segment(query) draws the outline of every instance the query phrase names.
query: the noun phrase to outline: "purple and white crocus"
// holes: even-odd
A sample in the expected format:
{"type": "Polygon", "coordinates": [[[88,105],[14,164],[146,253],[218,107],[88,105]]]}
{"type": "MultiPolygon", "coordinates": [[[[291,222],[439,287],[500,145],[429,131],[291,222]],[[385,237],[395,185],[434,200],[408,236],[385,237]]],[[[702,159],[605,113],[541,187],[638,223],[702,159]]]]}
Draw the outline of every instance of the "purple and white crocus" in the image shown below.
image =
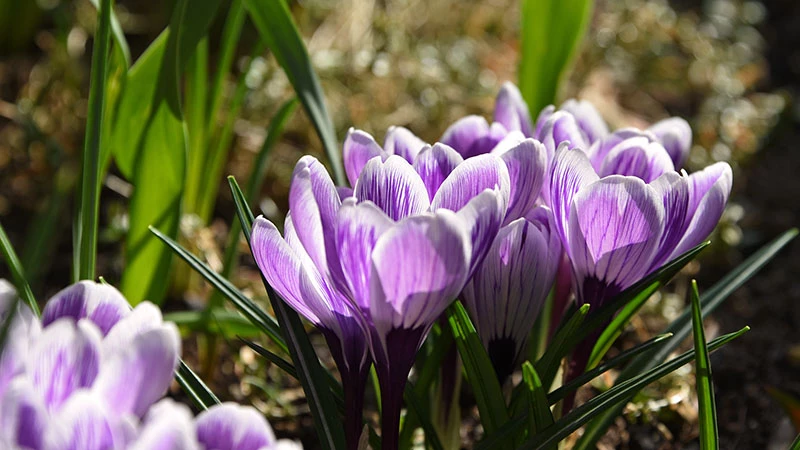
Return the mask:
{"type": "Polygon", "coordinates": [[[246,422],[232,415],[225,426],[198,418],[196,425],[188,409],[169,400],[161,400],[173,379],[180,352],[179,334],[174,324],[162,322],[160,310],[146,301],[132,310],[123,296],[111,286],[84,281],[66,288],[54,296],[45,307],[41,321],[26,306],[19,303],[16,310],[10,311],[16,293],[4,282],[0,283],[0,320],[12,319],[10,331],[0,359],[0,447],[12,449],[55,450],[110,450],[114,449],[153,450],[249,449],[260,450],[276,448],[274,436],[263,418],[262,423],[246,422]],[[215,436],[212,442],[204,436],[215,436]]]}

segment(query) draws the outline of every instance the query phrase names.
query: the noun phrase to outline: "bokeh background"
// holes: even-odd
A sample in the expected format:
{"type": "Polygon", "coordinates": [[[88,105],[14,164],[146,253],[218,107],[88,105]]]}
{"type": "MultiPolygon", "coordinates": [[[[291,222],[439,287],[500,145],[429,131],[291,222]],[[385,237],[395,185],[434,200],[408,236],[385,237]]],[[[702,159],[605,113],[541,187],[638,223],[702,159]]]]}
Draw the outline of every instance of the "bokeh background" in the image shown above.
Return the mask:
{"type": "MultiPolygon", "coordinates": [[[[800,3],[793,0],[599,0],[560,98],[579,97],[592,101],[612,127],[642,126],[674,114],[688,119],[694,131],[694,145],[688,165],[689,171],[723,159],[734,166],[734,193],[710,249],[647,307],[618,345],[643,339],[682,310],[688,277],[698,277],[702,291],[759,246],[786,229],[800,224],[800,105],[794,100],[800,91],[800,3]]],[[[516,81],[519,45],[519,1],[510,0],[306,0],[292,3],[292,10],[320,77],[339,138],[352,126],[371,132],[380,141],[389,125],[404,125],[429,142],[436,141],[449,124],[468,113],[488,116],[502,81],[516,81]]],[[[0,1],[0,218],[28,266],[37,296],[43,299],[69,283],[71,259],[71,221],[87,108],[89,66],[96,11],[88,0],[0,1]]],[[[709,321],[707,337],[749,325],[753,331],[713,356],[722,449],[784,448],[797,432],[778,398],[800,394],[800,245],[794,244],[729,300],[709,321]]],[[[221,398],[250,402],[269,415],[279,434],[312,440],[314,435],[301,388],[231,338],[214,364],[203,372],[221,398]]],[[[652,449],[697,448],[696,402],[691,367],[687,367],[641,393],[601,443],[604,448],[652,449]]],[[[291,96],[291,85],[273,59],[265,52],[249,65],[244,106],[235,124],[235,139],[226,172],[244,179],[264,137],[264,129],[280,104],[291,96]]],[[[322,155],[321,145],[303,112],[296,112],[271,156],[260,204],[263,214],[279,218],[287,207],[287,192],[293,165],[302,154],[322,155]]],[[[100,273],[113,283],[124,269],[119,256],[126,227],[125,209],[131,188],[112,169],[102,192],[100,273]]],[[[136,58],[167,24],[172,2],[118,0],[117,13],[136,58]]],[[[180,232],[212,266],[219,264],[234,205],[222,180],[207,180],[222,185],[211,225],[206,228],[186,217],[180,232]]],[[[183,292],[173,292],[164,308],[178,310],[200,307],[209,295],[208,287],[195,280],[183,292]]],[[[258,33],[247,23],[227,90],[232,96],[235,80],[246,65],[258,33]]],[[[258,292],[260,279],[247,263],[235,275],[237,284],[258,292]]],[[[198,336],[185,329],[185,359],[198,361],[198,336]]],[[[481,431],[471,428],[473,411],[466,410],[462,434],[466,445],[481,431]]],[[[221,33],[222,19],[212,27],[221,33]]],[[[602,378],[592,389],[604,389],[602,378]]],[[[219,44],[211,39],[212,55],[219,44]]]]}

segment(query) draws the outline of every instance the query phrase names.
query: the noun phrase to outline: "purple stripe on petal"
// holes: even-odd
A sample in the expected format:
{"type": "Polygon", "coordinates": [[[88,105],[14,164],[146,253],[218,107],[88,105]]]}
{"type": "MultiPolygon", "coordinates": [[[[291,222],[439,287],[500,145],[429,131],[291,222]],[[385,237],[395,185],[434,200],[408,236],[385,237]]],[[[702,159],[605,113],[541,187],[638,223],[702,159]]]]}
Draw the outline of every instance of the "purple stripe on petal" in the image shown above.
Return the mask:
{"type": "Polygon", "coordinates": [[[37,450],[42,448],[44,432],[48,424],[48,415],[41,398],[34,390],[29,380],[24,377],[17,377],[9,386],[4,395],[0,396],[0,444],[5,442],[10,445],[37,450]]]}
{"type": "Polygon", "coordinates": [[[655,140],[655,136],[651,134],[635,128],[623,128],[617,130],[592,144],[588,150],[587,153],[592,164],[596,171],[600,172],[605,160],[610,152],[619,144],[629,139],[638,138],[644,138],[651,142],[655,140]]]}
{"type": "Polygon", "coordinates": [[[431,202],[431,210],[436,210],[442,208],[457,211],[463,207],[474,197],[486,189],[499,189],[507,205],[510,194],[510,180],[507,167],[500,158],[494,155],[480,155],[466,160],[457,166],[442,184],[431,202]]]}
{"type": "Polygon", "coordinates": [[[686,161],[692,145],[692,131],[690,125],[683,119],[678,117],[674,117],[658,121],[647,130],[654,135],[657,140],[661,142],[669,154],[676,168],[681,168],[686,161]]]}
{"type": "Polygon", "coordinates": [[[429,198],[433,199],[440,186],[456,167],[464,161],[460,154],[445,144],[437,143],[432,147],[426,147],[419,152],[413,166],[424,182],[429,198]]]}
{"type": "Polygon", "coordinates": [[[109,285],[86,280],[72,285],[64,289],[51,298],[44,309],[42,317],[42,323],[45,327],[60,317],[70,317],[77,321],[82,318],[88,318],[96,324],[104,335],[123,317],[129,313],[130,307],[127,301],[117,289],[109,285]]]}
{"type": "Polygon", "coordinates": [[[128,446],[128,450],[200,450],[191,412],[186,406],[169,399],[163,399],[151,407],[147,414],[137,438],[128,446]]]}
{"type": "Polygon", "coordinates": [[[99,329],[85,318],[77,323],[67,318],[61,318],[46,327],[37,341],[32,347],[27,360],[26,371],[31,380],[36,391],[41,395],[50,411],[57,410],[75,390],[91,386],[97,376],[100,360],[101,335],[99,329]]]}
{"type": "Polygon", "coordinates": [[[656,142],[651,142],[645,137],[636,137],[625,140],[617,145],[609,152],[602,165],[599,175],[602,177],[614,174],[637,177],[648,183],[654,180],[666,172],[674,171],[673,163],[663,146],[656,142]]]}
{"type": "Polygon", "coordinates": [[[351,186],[354,186],[359,175],[368,161],[374,157],[380,156],[385,160],[390,154],[380,147],[371,135],[363,131],[352,128],[350,128],[343,144],[343,157],[346,173],[351,186]]]}
{"type": "Polygon", "coordinates": [[[388,156],[394,154],[402,157],[412,164],[413,164],[417,156],[422,149],[428,144],[415,135],[409,130],[403,127],[392,126],[387,131],[384,141],[384,150],[388,156]]]}
{"type": "Polygon", "coordinates": [[[580,149],[585,151],[589,148],[589,144],[578,125],[574,116],[567,112],[563,111],[555,111],[547,120],[544,124],[539,134],[540,138],[538,140],[543,143],[548,153],[548,161],[552,160],[556,150],[560,147],[562,143],[568,142],[570,149],[580,149]]]}
{"type": "Polygon", "coordinates": [[[441,137],[440,142],[449,146],[462,155],[465,159],[476,154],[472,153],[474,144],[479,140],[489,135],[489,125],[484,117],[473,115],[458,120],[449,127],[441,137]]]}
{"type": "MultiPolygon", "coordinates": [[[[374,158],[368,162],[356,183],[354,192],[356,198],[359,202],[370,201],[374,203],[390,217],[394,220],[399,220],[405,217],[425,211],[430,207],[430,202],[425,185],[419,175],[407,161],[400,157],[393,155],[384,162],[378,158],[374,158]]],[[[334,234],[326,234],[327,237],[334,234]]]]}
{"type": "MultiPolygon", "coordinates": [[[[614,285],[623,289],[633,284],[646,274],[657,251],[664,224],[664,207],[661,198],[654,189],[637,178],[614,175],[600,180],[583,189],[575,196],[570,216],[569,240],[573,266],[579,291],[584,279],[594,277],[606,285],[614,285]]],[[[606,298],[594,298],[584,291],[578,293],[579,302],[596,304],[602,303],[606,298]]]]}
{"type": "Polygon", "coordinates": [[[45,434],[45,441],[44,450],[112,450],[125,447],[124,437],[118,424],[114,422],[116,418],[105,409],[101,400],[87,391],[81,391],[71,397],[53,418],[45,434]]]}
{"type": "Polygon", "coordinates": [[[580,128],[583,132],[587,140],[587,144],[591,144],[607,135],[609,132],[608,126],[602,118],[596,108],[589,101],[581,100],[569,99],[562,104],[560,109],[571,113],[576,119],[580,128]]]}
{"type": "Polygon", "coordinates": [[[518,88],[512,82],[504,82],[498,94],[495,102],[494,117],[494,121],[503,124],[506,129],[510,131],[520,131],[525,137],[533,137],[533,128],[529,111],[527,106],[518,88]]]}
{"type": "Polygon", "coordinates": [[[497,190],[486,189],[472,199],[462,208],[457,212],[457,216],[468,230],[472,244],[472,253],[470,261],[469,278],[473,274],[477,267],[483,260],[502,224],[506,209],[504,196],[497,190]]]}
{"type": "Polygon", "coordinates": [[[581,150],[570,150],[566,144],[562,144],[555,156],[549,181],[548,197],[555,220],[556,227],[562,239],[562,243],[569,253],[569,242],[570,212],[574,196],[582,189],[600,179],[589,162],[588,158],[581,150]]]}
{"type": "Polygon", "coordinates": [[[544,182],[547,159],[546,151],[543,144],[533,139],[526,139],[508,151],[500,155],[501,158],[507,166],[510,178],[510,199],[505,221],[507,223],[526,214],[530,209],[534,207],[544,182]]]}
{"type": "Polygon", "coordinates": [[[651,265],[651,269],[656,269],[665,263],[685,234],[688,219],[686,215],[688,210],[689,192],[688,177],[682,177],[676,172],[667,172],[651,183],[651,185],[662,199],[665,212],[665,219],[664,232],[661,237],[658,253],[651,265]]]}
{"type": "Polygon", "coordinates": [[[259,450],[265,447],[271,447],[275,442],[275,436],[269,424],[261,413],[251,407],[247,407],[227,402],[212,407],[198,415],[196,422],[198,440],[206,449],[225,450],[259,450]]]}
{"type": "Polygon", "coordinates": [[[540,141],[543,139],[542,132],[545,124],[555,111],[555,105],[547,105],[539,114],[536,120],[535,125],[534,134],[532,137],[540,141]]]}

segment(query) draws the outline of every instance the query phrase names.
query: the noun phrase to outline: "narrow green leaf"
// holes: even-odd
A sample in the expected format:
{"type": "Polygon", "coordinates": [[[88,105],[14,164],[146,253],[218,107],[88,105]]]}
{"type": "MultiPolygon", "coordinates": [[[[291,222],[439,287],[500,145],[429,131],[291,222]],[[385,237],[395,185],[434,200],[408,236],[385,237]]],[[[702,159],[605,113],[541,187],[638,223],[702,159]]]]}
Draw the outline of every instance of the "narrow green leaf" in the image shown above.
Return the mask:
{"type": "Polygon", "coordinates": [[[179,244],[155,228],[151,227],[151,232],[163,242],[177,255],[185,261],[207,281],[232,302],[237,309],[254,325],[260,329],[283,350],[288,351],[288,347],[283,338],[278,325],[271,316],[251,300],[245,296],[228,281],[218,274],[179,244]]]}
{"type": "Polygon", "coordinates": [[[521,43],[519,73],[520,89],[534,117],[544,107],[555,102],[558,94],[559,83],[563,79],[572,58],[582,39],[591,15],[592,0],[521,0],[521,43]]]}
{"type": "Polygon", "coordinates": [[[106,105],[105,101],[106,95],[111,22],[112,0],[101,0],[98,16],[98,29],[95,36],[90,79],[89,108],[85,131],[81,178],[81,194],[78,206],[79,227],[75,229],[77,248],[73,250],[78,253],[77,263],[78,267],[76,271],[79,279],[93,280],[95,276],[99,208],[101,157],[103,121],[106,105]]]}
{"type": "MultiPolygon", "coordinates": [[[[208,128],[206,107],[208,102],[208,75],[209,39],[207,35],[198,44],[194,53],[188,63],[185,79],[186,99],[184,103],[184,113],[188,138],[188,144],[186,176],[183,199],[183,213],[194,214],[198,213],[198,192],[204,184],[210,184],[211,177],[204,177],[206,155],[210,152],[209,138],[214,128],[208,128]]],[[[208,221],[203,219],[204,224],[208,221]]]]}
{"type": "MultiPolygon", "coordinates": [[[[326,374],[316,355],[298,315],[278,295],[262,276],[263,282],[287,345],[289,352],[302,385],[316,426],[321,446],[326,449],[334,450],[344,448],[344,433],[339,416],[326,374]]],[[[251,227],[254,217],[234,177],[228,177],[243,232],[249,244],[251,227]]]]}
{"type": "Polygon", "coordinates": [[[244,343],[258,354],[274,364],[293,378],[299,379],[296,371],[293,365],[278,355],[259,345],[254,342],[245,339],[241,339],[244,343]]]}
{"type": "MultiPolygon", "coordinates": [[[[538,449],[547,449],[556,444],[593,418],[607,410],[626,403],[631,396],[646,386],[670,373],[694,359],[694,349],[639,375],[616,385],[607,391],[591,399],[582,405],[576,408],[552,426],[535,435],[523,444],[519,450],[538,449]]],[[[709,343],[708,347],[712,352],[750,330],[748,326],[739,331],[722,336],[709,343]]]]}
{"type": "MultiPolygon", "coordinates": [[[[130,66],[131,62],[131,57],[129,47],[122,28],[116,15],[112,8],[110,11],[111,29],[113,38],[116,45],[119,49],[125,63],[126,68],[130,66]]],[[[89,0],[95,8],[99,10],[100,8],[99,0],[89,0]]]]}
{"type": "Polygon", "coordinates": [[[523,379],[523,383],[527,389],[528,409],[528,417],[530,422],[529,433],[533,434],[554,424],[554,420],[547,397],[547,393],[534,367],[529,361],[525,361],[522,366],[523,379]]]}
{"type": "Polygon", "coordinates": [[[475,396],[480,415],[481,421],[487,435],[491,435],[503,424],[508,421],[509,417],[500,385],[488,355],[474,326],[461,302],[457,300],[447,309],[447,317],[460,355],[463,362],[466,376],[475,396]]]}
{"type": "Polygon", "coordinates": [[[706,345],[699,294],[696,280],[692,280],[692,288],[690,294],[691,300],[693,335],[695,354],[696,371],[695,376],[699,407],[700,441],[702,450],[715,450],[719,448],[718,439],[718,431],[716,415],[716,409],[710,361],[706,345]]]}
{"type": "Polygon", "coordinates": [[[24,270],[10,241],[1,223],[0,226],[0,251],[11,273],[13,283],[18,294],[38,317],[40,314],[38,305],[25,276],[24,270]]]}
{"type": "Polygon", "coordinates": [[[417,419],[425,434],[425,439],[428,447],[437,450],[445,450],[434,427],[429,414],[429,410],[423,404],[423,400],[416,392],[414,384],[409,381],[406,386],[404,393],[404,398],[408,409],[408,413],[413,414],[417,419]]]}
{"type": "Polygon", "coordinates": [[[551,392],[548,397],[551,406],[565,397],[569,393],[577,389],[598,376],[620,365],[638,355],[648,351],[652,350],[654,346],[661,344],[672,337],[672,333],[666,333],[657,336],[637,346],[622,352],[618,355],[605,363],[599,365],[575,378],[570,382],[551,392]]]}
{"type": "Polygon", "coordinates": [[[800,435],[798,435],[792,443],[790,447],[790,450],[800,450],[800,435]]]}
{"type": "Polygon", "coordinates": [[[242,0],[232,0],[231,2],[223,29],[219,57],[217,64],[217,68],[212,83],[209,97],[210,105],[208,109],[207,126],[209,130],[214,130],[224,95],[223,89],[225,79],[232,67],[236,51],[236,47],[240,39],[241,31],[246,18],[246,12],[244,8],[242,0]]]}
{"type": "Polygon", "coordinates": [[[336,184],[344,186],[348,182],[345,178],[340,156],[340,151],[331,119],[324,101],[324,97],[318,77],[314,71],[306,48],[285,2],[273,0],[245,0],[245,5],[262,38],[286,73],[320,138],[333,171],[336,184]]]}
{"type": "MultiPolygon", "coordinates": [[[[798,233],[797,229],[790,229],[757,251],[724,277],[703,295],[701,299],[702,311],[705,316],[718,306],[731,294],[762,268],[784,247],[795,238],[798,233]]],[[[635,358],[620,374],[617,379],[617,383],[627,380],[636,375],[652,368],[666,359],[691,332],[691,312],[686,310],[663,331],[675,334],[672,340],[654,352],[635,358]]],[[[586,427],[582,436],[576,444],[575,450],[589,450],[595,448],[597,442],[605,433],[607,429],[613,421],[622,411],[624,404],[613,408],[605,412],[586,427]]]]}
{"type": "Polygon", "coordinates": [[[208,387],[192,370],[182,359],[176,372],[176,379],[184,391],[191,399],[196,406],[202,410],[206,410],[212,406],[220,403],[219,399],[208,387]]]}
{"type": "Polygon", "coordinates": [[[261,329],[253,324],[240,313],[223,309],[216,309],[211,311],[212,319],[208,320],[206,311],[177,311],[164,314],[163,320],[173,322],[180,327],[184,327],[190,330],[221,334],[228,336],[255,336],[262,333],[261,329]]]}
{"type": "Polygon", "coordinates": [[[589,311],[589,304],[584,304],[570,317],[564,326],[557,331],[544,354],[535,364],[538,374],[541,374],[541,378],[543,385],[548,387],[552,385],[553,380],[557,374],[562,358],[569,351],[568,347],[570,342],[574,341],[574,337],[579,331],[589,311]]]}

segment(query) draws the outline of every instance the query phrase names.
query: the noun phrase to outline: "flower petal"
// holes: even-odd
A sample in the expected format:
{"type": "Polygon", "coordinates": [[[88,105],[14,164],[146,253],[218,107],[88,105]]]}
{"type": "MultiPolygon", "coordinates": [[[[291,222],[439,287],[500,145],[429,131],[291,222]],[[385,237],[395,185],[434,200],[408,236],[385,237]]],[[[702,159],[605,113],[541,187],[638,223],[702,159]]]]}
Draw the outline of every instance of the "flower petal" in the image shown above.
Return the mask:
{"type": "Polygon", "coordinates": [[[125,436],[119,425],[104,407],[102,400],[86,391],[81,391],[70,397],[58,413],[52,420],[45,434],[45,441],[44,450],[111,450],[119,448],[125,448],[125,436]]]}
{"type": "Polygon", "coordinates": [[[627,288],[647,274],[652,260],[656,254],[663,229],[664,209],[661,198],[654,189],[637,178],[613,175],[602,179],[583,189],[575,196],[570,216],[569,238],[573,268],[576,275],[578,301],[595,305],[601,304],[607,298],[596,292],[587,292],[587,278],[591,284],[596,281],[606,286],[613,286],[616,291],[627,288]]]}
{"type": "Polygon", "coordinates": [[[503,161],[495,155],[487,154],[470,158],[457,166],[441,185],[431,203],[431,210],[436,210],[442,208],[457,211],[463,207],[474,197],[486,189],[499,189],[507,205],[510,194],[510,180],[507,168],[503,161]]]}
{"type": "Polygon", "coordinates": [[[647,130],[654,135],[657,140],[661,142],[669,154],[676,168],[681,168],[688,157],[692,144],[692,130],[688,123],[684,119],[677,117],[674,117],[658,121],[647,130]]]}
{"type": "Polygon", "coordinates": [[[449,146],[462,155],[465,159],[478,154],[474,152],[480,147],[474,145],[480,140],[488,136],[490,131],[489,125],[485,118],[475,115],[471,115],[458,120],[449,127],[441,137],[440,142],[449,146]]]}
{"type": "Polygon", "coordinates": [[[524,136],[529,137],[533,137],[533,128],[529,111],[527,106],[518,88],[512,82],[504,82],[498,94],[495,102],[494,117],[494,121],[502,124],[508,131],[521,131],[524,136]]]}
{"type": "Polygon", "coordinates": [[[500,155],[508,170],[510,178],[510,198],[506,215],[506,224],[522,216],[533,208],[539,196],[544,181],[547,164],[547,155],[543,144],[533,139],[526,139],[508,151],[500,155]]]}
{"type": "Polygon", "coordinates": [[[186,406],[169,399],[163,399],[151,407],[148,412],[139,435],[133,443],[128,446],[128,450],[200,450],[191,412],[186,406]]]}
{"type": "Polygon", "coordinates": [[[577,148],[585,151],[590,147],[574,116],[567,112],[563,111],[556,111],[545,121],[539,134],[539,141],[543,143],[547,151],[548,157],[548,161],[551,161],[556,151],[562,143],[568,142],[570,150],[577,148]]]}
{"type": "Polygon", "coordinates": [[[645,137],[636,137],[625,140],[614,147],[605,158],[599,173],[601,177],[614,174],[637,177],[648,183],[654,180],[666,172],[675,170],[672,161],[662,145],[656,142],[651,142],[645,137]]]}
{"type": "Polygon", "coordinates": [[[374,157],[379,156],[384,160],[391,154],[380,147],[371,135],[361,130],[350,128],[343,144],[343,157],[346,174],[351,185],[354,186],[361,172],[368,161],[374,157]]]}
{"type": "Polygon", "coordinates": [[[584,100],[569,99],[562,104],[560,109],[571,113],[576,119],[580,128],[583,132],[589,145],[610,133],[607,125],[591,102],[584,100]]]}
{"type": "Polygon", "coordinates": [[[688,211],[689,193],[688,177],[684,177],[675,172],[666,172],[650,184],[662,199],[665,212],[665,218],[664,231],[660,240],[658,253],[651,265],[651,269],[655,270],[666,262],[684,235],[688,224],[688,219],[686,215],[688,211]]]}
{"type": "MultiPolygon", "coordinates": [[[[410,215],[417,214],[429,208],[430,202],[425,185],[420,177],[410,164],[401,157],[392,155],[384,162],[378,158],[374,158],[368,162],[356,183],[354,192],[356,199],[360,202],[369,200],[374,203],[393,220],[399,220],[410,215]]],[[[324,236],[332,236],[333,234],[327,234],[324,236]]]]}
{"type": "Polygon", "coordinates": [[[26,372],[32,381],[34,388],[42,397],[49,411],[57,410],[77,389],[90,387],[95,380],[100,366],[100,355],[101,335],[99,329],[90,321],[83,319],[76,323],[66,317],[57,320],[46,327],[31,349],[27,359],[26,372]]]}
{"type": "Polygon", "coordinates": [[[457,211],[457,216],[464,225],[468,231],[472,245],[472,252],[470,260],[470,267],[468,275],[471,277],[477,267],[483,260],[503,222],[506,209],[506,201],[502,193],[498,190],[486,189],[468,202],[464,207],[457,211]]]}
{"type": "Polygon", "coordinates": [[[24,377],[17,377],[8,387],[4,395],[0,395],[0,443],[8,445],[12,448],[41,449],[43,444],[43,436],[48,424],[48,414],[40,396],[35,392],[29,380],[24,377]]]}
{"type": "Polygon", "coordinates": [[[269,447],[275,443],[275,436],[269,424],[261,413],[250,407],[246,407],[233,403],[227,402],[212,407],[198,415],[196,422],[198,440],[205,448],[217,450],[258,450],[265,446],[269,447]]]}
{"type": "Polygon", "coordinates": [[[540,141],[543,139],[542,132],[545,124],[555,111],[555,105],[549,105],[540,111],[535,123],[534,135],[532,137],[540,141]]]}
{"type": "Polygon", "coordinates": [[[612,150],[618,145],[624,141],[635,138],[645,138],[650,142],[655,140],[655,136],[650,133],[634,128],[622,128],[615,131],[596,141],[592,144],[587,152],[591,162],[596,171],[600,172],[607,157],[612,150]]]}
{"type": "Polygon", "coordinates": [[[387,156],[394,154],[403,157],[412,165],[421,150],[429,145],[405,127],[391,126],[387,131],[384,141],[384,150],[387,156]]]}
{"type": "Polygon", "coordinates": [[[570,222],[569,218],[574,196],[582,189],[600,179],[592,167],[586,155],[581,151],[568,149],[568,144],[562,144],[555,156],[549,183],[549,201],[555,220],[556,227],[562,239],[562,243],[569,254],[569,233],[570,222]]]}
{"type": "Polygon", "coordinates": [[[686,227],[686,231],[683,238],[672,253],[671,258],[676,257],[700,243],[713,231],[722,215],[728,200],[732,186],[733,177],[730,165],[725,162],[718,162],[698,172],[692,174],[688,177],[689,191],[689,199],[686,216],[690,221],[686,227]]]}
{"type": "Polygon", "coordinates": [[[432,199],[444,181],[456,167],[464,161],[460,154],[445,144],[437,143],[432,147],[426,147],[421,150],[414,161],[413,166],[422,179],[426,187],[430,199],[432,199]]]}
{"type": "Polygon", "coordinates": [[[88,318],[98,326],[104,335],[123,317],[130,313],[130,306],[122,294],[115,288],[110,285],[84,280],[70,286],[62,290],[50,299],[44,309],[42,316],[42,323],[44,327],[62,317],[71,317],[76,321],[82,318],[88,318]]]}

